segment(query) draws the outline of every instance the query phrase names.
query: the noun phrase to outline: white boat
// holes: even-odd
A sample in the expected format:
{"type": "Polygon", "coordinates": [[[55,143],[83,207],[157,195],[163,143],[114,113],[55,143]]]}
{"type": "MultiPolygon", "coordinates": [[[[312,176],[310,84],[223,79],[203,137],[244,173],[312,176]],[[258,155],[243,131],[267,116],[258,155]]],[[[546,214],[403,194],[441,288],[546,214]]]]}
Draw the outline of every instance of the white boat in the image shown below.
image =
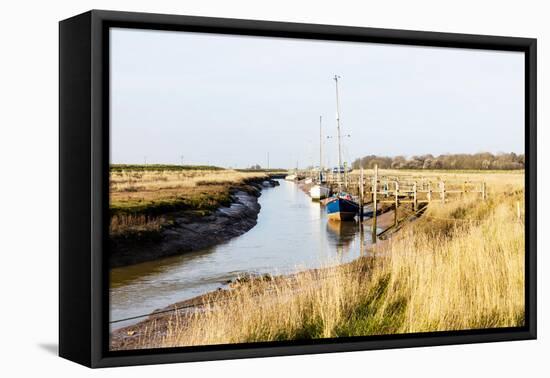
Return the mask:
{"type": "Polygon", "coordinates": [[[295,181],[297,179],[297,175],[295,174],[290,174],[292,175],[287,175],[285,178],[285,180],[290,181],[295,181]]]}
{"type": "Polygon", "coordinates": [[[323,140],[322,135],[322,116],[320,116],[319,121],[320,141],[319,150],[320,154],[319,159],[320,157],[319,172],[318,183],[310,188],[310,195],[311,199],[315,201],[319,201],[323,199],[328,197],[330,193],[330,189],[327,187],[322,185],[323,179],[323,175],[322,152],[322,144],[323,140]]]}
{"type": "Polygon", "coordinates": [[[314,200],[318,201],[320,200],[328,197],[330,192],[329,188],[319,185],[315,185],[311,187],[310,191],[310,195],[313,201],[314,200]]]}
{"type": "Polygon", "coordinates": [[[311,178],[306,178],[304,181],[305,184],[311,184],[313,181],[313,179],[311,178]]]}

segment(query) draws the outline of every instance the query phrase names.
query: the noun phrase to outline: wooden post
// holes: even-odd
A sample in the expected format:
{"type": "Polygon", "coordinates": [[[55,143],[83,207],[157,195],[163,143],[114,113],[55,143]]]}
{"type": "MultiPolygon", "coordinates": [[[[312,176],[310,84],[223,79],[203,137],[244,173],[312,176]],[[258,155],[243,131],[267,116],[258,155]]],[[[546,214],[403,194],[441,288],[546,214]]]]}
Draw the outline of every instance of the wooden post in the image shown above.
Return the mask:
{"type": "Polygon", "coordinates": [[[413,187],[413,209],[415,213],[417,209],[417,183],[415,180],[413,187]]]}
{"type": "Polygon", "coordinates": [[[432,198],[431,181],[429,181],[427,187],[427,197],[428,203],[430,203],[432,198]]]}
{"type": "Polygon", "coordinates": [[[346,190],[347,192],[348,190],[348,177],[347,168],[347,164],[345,161],[343,165],[344,169],[344,186],[346,190]]]}
{"type": "Polygon", "coordinates": [[[466,182],[463,182],[462,185],[462,190],[461,197],[464,198],[466,193],[466,182]]]}
{"type": "Polygon", "coordinates": [[[399,188],[399,182],[397,181],[395,181],[395,201],[394,220],[394,226],[397,226],[398,222],[398,204],[399,200],[398,196],[399,188]]]}
{"type": "Polygon", "coordinates": [[[361,222],[359,223],[360,241],[360,256],[364,256],[365,255],[364,248],[365,243],[364,240],[364,226],[363,222],[361,222]]]}
{"type": "Polygon", "coordinates": [[[441,200],[444,205],[445,202],[445,183],[444,181],[440,181],[440,192],[441,200]]]}
{"type": "Polygon", "coordinates": [[[482,182],[482,191],[481,189],[482,195],[482,199],[485,200],[487,199],[486,186],[485,182],[482,182]]]}
{"type": "Polygon", "coordinates": [[[376,244],[377,234],[377,230],[376,232],[377,226],[377,190],[378,184],[377,186],[378,176],[378,167],[376,164],[374,168],[373,187],[373,208],[372,229],[372,242],[376,244]]]}
{"type": "Polygon", "coordinates": [[[359,193],[359,215],[361,223],[363,222],[364,214],[364,171],[362,166],[360,172],[359,193]]]}

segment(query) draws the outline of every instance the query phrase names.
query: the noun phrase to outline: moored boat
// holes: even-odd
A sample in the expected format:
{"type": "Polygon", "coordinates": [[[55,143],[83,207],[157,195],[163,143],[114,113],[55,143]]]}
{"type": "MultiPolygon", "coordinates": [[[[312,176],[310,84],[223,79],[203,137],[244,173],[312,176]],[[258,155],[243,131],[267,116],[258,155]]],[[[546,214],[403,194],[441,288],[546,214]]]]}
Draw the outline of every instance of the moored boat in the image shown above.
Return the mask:
{"type": "Polygon", "coordinates": [[[320,200],[328,197],[330,190],[326,187],[318,184],[313,186],[310,189],[310,195],[312,199],[313,200],[318,201],[320,200]]]}
{"type": "Polygon", "coordinates": [[[297,175],[295,174],[289,174],[291,175],[287,175],[285,178],[286,181],[295,181],[297,179],[297,175]]]}
{"type": "MultiPolygon", "coordinates": [[[[359,205],[350,194],[342,192],[342,173],[340,169],[337,170],[338,182],[338,192],[332,197],[327,200],[326,207],[327,215],[329,220],[344,221],[354,220],[359,211],[359,205]]],[[[338,151],[338,167],[342,167],[341,147],[340,122],[338,90],[338,77],[336,74],[334,78],[336,85],[336,111],[338,151]]]]}
{"type": "Polygon", "coordinates": [[[328,199],[326,206],[327,215],[329,220],[344,221],[353,220],[358,213],[359,209],[359,205],[353,199],[349,194],[340,193],[328,199]]]}
{"type": "Polygon", "coordinates": [[[310,188],[310,196],[313,201],[319,201],[326,198],[330,195],[330,189],[322,184],[327,180],[324,179],[323,170],[322,145],[323,145],[322,128],[322,115],[319,118],[319,169],[318,173],[317,184],[316,184],[310,188]]]}

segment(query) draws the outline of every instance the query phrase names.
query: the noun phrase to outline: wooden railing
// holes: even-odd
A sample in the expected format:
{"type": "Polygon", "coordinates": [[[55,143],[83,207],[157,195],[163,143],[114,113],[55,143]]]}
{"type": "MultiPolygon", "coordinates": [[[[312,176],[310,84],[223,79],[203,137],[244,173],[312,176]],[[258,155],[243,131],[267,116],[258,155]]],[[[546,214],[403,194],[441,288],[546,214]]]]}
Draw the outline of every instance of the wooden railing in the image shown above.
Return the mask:
{"type": "MultiPolygon", "coordinates": [[[[339,187],[344,191],[357,197],[360,205],[360,220],[364,217],[364,205],[372,204],[373,210],[372,225],[373,241],[376,241],[377,217],[378,204],[389,204],[394,206],[394,227],[399,224],[399,206],[403,204],[411,204],[412,212],[417,212],[423,204],[438,202],[443,203],[468,196],[475,196],[481,200],[487,200],[487,187],[484,181],[478,181],[444,178],[436,176],[388,175],[379,174],[377,166],[372,174],[368,175],[361,169],[359,174],[340,174],[340,184],[337,172],[325,174],[326,180],[325,185],[329,187],[333,192],[337,192],[339,187]]],[[[302,171],[300,177],[310,177],[314,180],[318,179],[318,173],[302,171]]]]}

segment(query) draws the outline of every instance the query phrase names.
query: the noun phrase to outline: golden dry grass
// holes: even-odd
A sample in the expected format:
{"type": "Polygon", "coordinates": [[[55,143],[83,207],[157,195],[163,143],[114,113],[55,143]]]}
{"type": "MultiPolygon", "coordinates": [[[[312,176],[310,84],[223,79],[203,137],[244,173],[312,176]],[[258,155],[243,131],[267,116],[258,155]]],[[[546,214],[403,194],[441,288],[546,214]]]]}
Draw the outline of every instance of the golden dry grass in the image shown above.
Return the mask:
{"type": "Polygon", "coordinates": [[[241,183],[245,180],[261,177],[266,177],[266,174],[254,172],[241,172],[233,170],[184,170],[176,171],[172,170],[160,171],[137,171],[128,170],[111,172],[110,177],[110,189],[113,194],[118,193],[117,199],[124,197],[119,193],[130,193],[138,191],[153,192],[158,192],[157,195],[161,196],[164,190],[188,188],[208,185],[227,184],[237,184],[241,183]]]}
{"type": "MultiPolygon", "coordinates": [[[[378,171],[380,179],[387,178],[398,178],[402,180],[418,181],[419,183],[423,181],[429,181],[435,184],[439,181],[443,180],[459,189],[462,183],[467,182],[472,183],[472,189],[477,184],[485,181],[489,194],[493,193],[495,194],[523,188],[525,176],[523,170],[505,171],[472,171],[458,170],[454,171],[444,170],[404,170],[387,169],[378,171]]],[[[360,174],[360,170],[355,170],[350,173],[350,177],[357,178],[360,174]]],[[[372,176],[375,171],[366,169],[363,174],[366,176],[372,176]]]]}
{"type": "Polygon", "coordinates": [[[388,242],[378,244],[374,251],[376,257],[365,257],[343,266],[303,272],[297,275],[239,285],[229,293],[229,299],[209,304],[188,316],[175,314],[169,322],[167,332],[158,332],[154,323],[141,339],[140,348],[218,344],[405,333],[520,326],[524,324],[524,256],[525,246],[522,177],[495,174],[487,179],[492,183],[491,195],[487,201],[471,198],[465,198],[444,204],[431,204],[424,216],[417,221],[406,226],[388,242]]]}

